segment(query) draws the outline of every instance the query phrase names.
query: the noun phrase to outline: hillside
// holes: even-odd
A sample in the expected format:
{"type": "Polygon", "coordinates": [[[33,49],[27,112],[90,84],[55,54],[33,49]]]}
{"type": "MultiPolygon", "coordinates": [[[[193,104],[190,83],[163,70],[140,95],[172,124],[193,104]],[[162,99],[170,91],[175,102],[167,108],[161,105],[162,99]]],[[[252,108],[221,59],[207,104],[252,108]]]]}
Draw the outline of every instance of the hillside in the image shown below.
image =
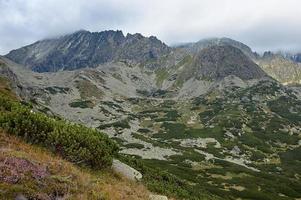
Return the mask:
{"type": "Polygon", "coordinates": [[[259,66],[260,65],[264,71],[277,80],[284,84],[288,85],[301,84],[301,67],[300,63],[295,62],[291,60],[280,54],[275,54],[271,52],[265,52],[261,59],[257,61],[259,66]]]}
{"type": "Polygon", "coordinates": [[[1,191],[0,195],[0,199],[14,199],[18,196],[20,198],[45,200],[62,198],[67,199],[98,199],[111,199],[109,200],[126,199],[141,200],[148,199],[149,193],[142,185],[128,180],[110,170],[100,171],[94,171],[87,169],[80,168],[56,155],[55,155],[40,147],[24,143],[23,141],[0,130],[0,168],[1,172],[0,177],[1,182],[0,187],[1,191]]]}
{"type": "MultiPolygon", "coordinates": [[[[1,119],[8,133],[18,135],[30,142],[41,145],[58,154],[69,161],[92,168],[98,167],[103,168],[110,166],[113,156],[137,170],[143,175],[142,182],[150,191],[179,199],[196,200],[204,199],[215,200],[253,199],[266,200],[296,200],[301,198],[300,172],[301,124],[301,94],[298,86],[292,87],[281,84],[273,74],[273,70],[268,74],[254,62],[264,58],[254,54],[256,61],[247,54],[251,50],[240,43],[227,39],[210,41],[206,41],[204,46],[197,47],[191,46],[170,48],[168,54],[162,54],[154,59],[130,51],[127,45],[126,59],[115,59],[102,63],[95,62],[98,66],[88,64],[77,69],[73,68],[72,58],[63,60],[66,65],[57,72],[32,72],[33,62],[25,67],[6,58],[0,58],[2,65],[0,73],[12,81],[13,88],[23,100],[23,106],[3,102],[6,115],[1,119]],[[26,123],[31,128],[28,135],[26,123]]],[[[66,46],[65,51],[74,57],[83,55],[79,52],[74,52],[66,46]]],[[[34,50],[29,49],[24,55],[38,55],[34,50]]],[[[152,43],[154,38],[143,39],[141,35],[134,36],[152,43]]],[[[142,53],[151,46],[137,42],[143,46],[142,53]]],[[[77,40],[83,44],[91,39],[77,40]]],[[[44,62],[43,67],[52,67],[44,62]]],[[[123,47],[118,47],[118,51],[122,51],[123,47]]],[[[134,50],[138,48],[135,44],[134,50]]]]}
{"type": "MultiPolygon", "coordinates": [[[[23,115],[25,110],[21,111],[22,104],[16,103],[20,100],[13,92],[7,79],[0,77],[0,173],[0,187],[1,191],[0,195],[0,199],[36,199],[40,200],[57,199],[108,199],[112,200],[123,199],[143,200],[149,198],[150,192],[140,183],[128,180],[119,174],[106,167],[99,168],[98,166],[92,166],[88,167],[79,163],[76,165],[76,160],[80,155],[73,158],[69,157],[72,153],[63,151],[64,147],[69,144],[61,143],[61,148],[59,152],[46,146],[46,141],[37,141],[37,137],[30,139],[30,135],[33,134],[34,128],[38,128],[37,120],[33,125],[29,123],[28,119],[23,115]],[[18,123],[22,123],[23,127],[19,126],[18,128],[8,124],[8,119],[13,111],[9,109],[10,105],[15,102],[19,108],[16,111],[20,117],[19,122],[15,121],[16,127],[18,123]],[[13,133],[12,128],[16,128],[13,133]],[[66,161],[71,160],[72,162],[66,161]]],[[[97,151],[96,146],[90,145],[97,151]]],[[[97,147],[103,150],[105,147],[97,147]]],[[[83,143],[85,139],[80,140],[83,143]]],[[[47,126],[46,122],[43,126],[47,126]]],[[[41,131],[44,128],[40,127],[41,131]]],[[[32,113],[29,115],[36,115],[32,113]]]]}
{"type": "Polygon", "coordinates": [[[192,68],[196,68],[197,71],[193,72],[197,75],[197,78],[204,79],[210,79],[217,80],[222,79],[230,75],[235,76],[243,80],[258,79],[265,77],[266,75],[258,66],[239,49],[229,45],[224,45],[220,46],[220,45],[207,47],[199,51],[196,55],[194,60],[191,62],[192,68]]]}

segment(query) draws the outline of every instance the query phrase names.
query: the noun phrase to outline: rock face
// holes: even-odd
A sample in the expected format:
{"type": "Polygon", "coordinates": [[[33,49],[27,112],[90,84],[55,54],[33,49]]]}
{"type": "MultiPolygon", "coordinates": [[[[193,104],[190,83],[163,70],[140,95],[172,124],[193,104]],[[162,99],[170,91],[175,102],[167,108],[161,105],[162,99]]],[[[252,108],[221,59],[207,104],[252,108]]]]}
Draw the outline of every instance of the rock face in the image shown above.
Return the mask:
{"type": "Polygon", "coordinates": [[[190,43],[179,46],[179,48],[187,49],[188,51],[196,53],[205,48],[218,45],[219,46],[231,46],[240,49],[243,53],[249,57],[249,58],[254,59],[257,57],[256,53],[253,53],[250,47],[242,43],[232,39],[222,37],[224,38],[214,38],[204,39],[199,41],[195,43],[190,43]]]}
{"type": "Polygon", "coordinates": [[[169,52],[171,49],[155,37],[145,37],[140,34],[129,34],[125,37],[121,31],[114,31],[92,32],[82,30],[75,33],[54,39],[50,39],[39,41],[35,43],[10,52],[6,57],[35,71],[40,72],[53,72],[61,70],[71,70],[88,67],[94,67],[100,64],[113,61],[114,60],[120,60],[124,59],[136,62],[142,62],[158,58],[163,55],[169,52]]]}
{"type": "Polygon", "coordinates": [[[262,68],[262,69],[272,77],[284,84],[301,84],[301,64],[294,61],[293,59],[287,58],[288,57],[279,53],[265,52],[263,55],[257,62],[262,68]]]}
{"type": "Polygon", "coordinates": [[[258,79],[262,78],[266,76],[265,72],[249,58],[240,50],[232,46],[226,45],[228,46],[222,45],[216,45],[205,48],[198,52],[195,58],[190,67],[200,79],[220,80],[230,75],[237,76],[243,80],[258,79]]]}
{"type": "Polygon", "coordinates": [[[114,159],[112,164],[112,168],[115,172],[119,173],[129,179],[134,181],[138,181],[142,179],[142,174],[133,168],[123,163],[118,160],[114,159]]]}

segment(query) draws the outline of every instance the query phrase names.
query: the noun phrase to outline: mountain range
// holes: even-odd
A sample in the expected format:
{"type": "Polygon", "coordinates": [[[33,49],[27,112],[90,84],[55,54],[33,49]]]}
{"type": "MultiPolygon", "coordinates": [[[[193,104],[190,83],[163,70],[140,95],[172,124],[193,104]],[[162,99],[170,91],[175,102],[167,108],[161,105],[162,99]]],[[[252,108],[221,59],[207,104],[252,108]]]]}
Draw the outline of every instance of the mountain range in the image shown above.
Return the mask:
{"type": "Polygon", "coordinates": [[[92,32],[82,30],[71,34],[52,39],[46,39],[10,52],[4,56],[15,62],[21,64],[34,71],[39,72],[54,72],[62,70],[72,70],[90,67],[96,67],[99,65],[111,62],[123,61],[135,64],[139,63],[145,66],[158,68],[169,67],[180,60],[184,62],[187,56],[193,56],[203,49],[213,46],[231,46],[241,50],[244,54],[261,67],[264,71],[277,80],[286,84],[300,84],[301,78],[300,54],[266,52],[261,56],[251,50],[251,48],[244,44],[228,38],[214,38],[201,40],[195,43],[189,43],[174,47],[170,47],[165,44],[153,36],[149,37],[145,37],[138,33],[125,35],[120,31],[114,31],[92,32]]]}
{"type": "Polygon", "coordinates": [[[145,37],[140,34],[124,34],[120,31],[91,32],[83,30],[57,38],[43,40],[12,51],[0,58],[0,74],[12,81],[12,87],[23,100],[32,105],[34,111],[76,122],[103,132],[119,144],[122,161],[142,172],[146,186],[151,190],[178,199],[253,199],[296,200],[301,197],[301,163],[300,159],[301,139],[301,67],[299,54],[290,54],[267,52],[260,56],[245,44],[228,38],[213,38],[171,47],[165,44],[154,36],[145,37]],[[145,168],[153,168],[166,173],[166,179],[156,176],[145,168]]]}

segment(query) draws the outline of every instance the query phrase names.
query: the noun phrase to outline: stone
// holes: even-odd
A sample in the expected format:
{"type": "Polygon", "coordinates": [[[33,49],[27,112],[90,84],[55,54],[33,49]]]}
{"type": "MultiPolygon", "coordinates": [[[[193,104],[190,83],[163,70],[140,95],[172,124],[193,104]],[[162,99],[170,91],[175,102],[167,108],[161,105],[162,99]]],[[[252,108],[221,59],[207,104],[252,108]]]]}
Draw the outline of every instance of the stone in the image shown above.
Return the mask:
{"type": "Polygon", "coordinates": [[[27,199],[24,195],[20,194],[18,194],[15,199],[16,200],[27,200],[27,199]]]}
{"type": "Polygon", "coordinates": [[[169,199],[165,196],[161,195],[156,195],[152,194],[149,196],[149,200],[167,200],[169,199]]]}
{"type": "Polygon", "coordinates": [[[142,174],[140,172],[133,168],[127,165],[116,159],[114,159],[112,165],[112,169],[116,172],[122,175],[130,180],[137,181],[141,180],[142,178],[142,174]]]}

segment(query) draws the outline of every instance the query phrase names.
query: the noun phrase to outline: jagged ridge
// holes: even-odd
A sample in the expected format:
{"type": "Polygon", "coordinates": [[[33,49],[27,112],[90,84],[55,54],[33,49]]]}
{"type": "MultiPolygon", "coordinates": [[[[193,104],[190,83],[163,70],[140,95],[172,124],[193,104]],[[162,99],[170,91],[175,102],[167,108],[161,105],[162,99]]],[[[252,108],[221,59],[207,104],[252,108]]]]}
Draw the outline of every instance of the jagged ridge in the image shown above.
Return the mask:
{"type": "Polygon", "coordinates": [[[10,52],[6,57],[18,63],[26,66],[34,71],[41,72],[45,72],[49,71],[53,72],[61,70],[71,70],[88,67],[93,67],[103,63],[109,62],[115,60],[128,59],[137,62],[143,62],[151,59],[155,59],[169,52],[170,48],[155,37],[145,37],[140,34],[128,34],[125,37],[121,31],[115,31],[91,32],[83,30],[69,35],[53,39],[46,39],[10,52]]]}

